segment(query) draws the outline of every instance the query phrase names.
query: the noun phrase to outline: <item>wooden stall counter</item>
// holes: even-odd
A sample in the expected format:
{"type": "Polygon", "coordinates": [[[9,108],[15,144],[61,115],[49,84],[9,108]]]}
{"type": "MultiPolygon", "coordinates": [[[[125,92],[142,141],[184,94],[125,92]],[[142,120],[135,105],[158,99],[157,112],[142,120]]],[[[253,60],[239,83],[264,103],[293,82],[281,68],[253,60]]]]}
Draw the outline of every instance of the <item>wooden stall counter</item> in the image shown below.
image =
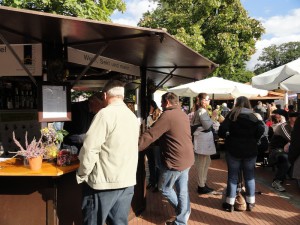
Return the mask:
{"type": "Polygon", "coordinates": [[[76,181],[76,171],[80,163],[76,163],[63,167],[57,166],[55,163],[43,162],[41,170],[33,171],[28,167],[23,165],[23,160],[17,158],[13,158],[8,160],[0,162],[0,199],[1,205],[5,206],[1,210],[0,224],[11,225],[22,224],[27,225],[76,225],[82,224],[81,209],[81,188],[76,181]]]}
{"type": "MultiPolygon", "coordinates": [[[[82,225],[81,198],[81,185],[78,185],[76,179],[76,171],[79,167],[79,163],[74,163],[64,167],[58,166],[54,163],[44,162],[41,169],[37,171],[33,171],[28,167],[23,165],[23,160],[16,158],[12,158],[8,160],[0,162],[0,199],[1,205],[6,206],[1,209],[0,224],[11,225],[21,224],[28,225],[82,225]]],[[[137,185],[135,185],[135,193],[133,197],[132,205],[129,216],[129,220],[142,212],[145,208],[146,203],[145,194],[145,162],[143,154],[140,154],[137,173],[137,185]]]]}

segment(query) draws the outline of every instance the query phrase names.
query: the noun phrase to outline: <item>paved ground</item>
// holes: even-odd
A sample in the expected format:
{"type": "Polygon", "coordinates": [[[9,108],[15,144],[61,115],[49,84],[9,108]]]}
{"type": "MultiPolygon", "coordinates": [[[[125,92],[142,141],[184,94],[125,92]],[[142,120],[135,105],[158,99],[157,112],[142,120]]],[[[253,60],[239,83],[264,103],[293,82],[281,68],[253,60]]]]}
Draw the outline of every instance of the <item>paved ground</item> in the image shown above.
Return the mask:
{"type": "MultiPolygon", "coordinates": [[[[251,212],[237,212],[235,211],[231,213],[223,211],[221,207],[222,201],[222,195],[198,195],[196,191],[197,184],[196,179],[196,172],[193,166],[190,171],[190,179],[189,183],[192,212],[188,224],[191,225],[202,225],[206,224],[215,225],[232,225],[230,224],[244,225],[248,224],[255,225],[300,225],[300,193],[295,180],[287,180],[285,185],[287,192],[283,193],[276,192],[271,186],[274,173],[271,168],[256,167],[256,190],[263,193],[256,195],[256,208],[251,212]]],[[[162,197],[160,193],[154,193],[147,191],[147,203],[146,210],[139,216],[130,221],[128,225],[151,225],[155,224],[160,225],[164,224],[168,220],[174,218],[174,211],[166,200],[162,197]]],[[[227,173],[227,167],[222,156],[221,159],[212,160],[212,164],[209,170],[209,178],[208,185],[221,193],[226,185],[227,173]]]]}

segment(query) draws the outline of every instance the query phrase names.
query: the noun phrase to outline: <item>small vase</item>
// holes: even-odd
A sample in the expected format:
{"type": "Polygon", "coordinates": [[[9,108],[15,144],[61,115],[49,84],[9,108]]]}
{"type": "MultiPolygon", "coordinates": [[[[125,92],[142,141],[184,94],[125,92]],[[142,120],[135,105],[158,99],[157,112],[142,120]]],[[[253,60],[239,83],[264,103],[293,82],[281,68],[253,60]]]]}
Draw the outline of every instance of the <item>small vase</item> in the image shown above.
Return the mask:
{"type": "Polygon", "coordinates": [[[29,158],[28,159],[30,169],[35,171],[41,169],[42,165],[42,160],[43,160],[42,156],[37,156],[39,157],[29,158]]]}

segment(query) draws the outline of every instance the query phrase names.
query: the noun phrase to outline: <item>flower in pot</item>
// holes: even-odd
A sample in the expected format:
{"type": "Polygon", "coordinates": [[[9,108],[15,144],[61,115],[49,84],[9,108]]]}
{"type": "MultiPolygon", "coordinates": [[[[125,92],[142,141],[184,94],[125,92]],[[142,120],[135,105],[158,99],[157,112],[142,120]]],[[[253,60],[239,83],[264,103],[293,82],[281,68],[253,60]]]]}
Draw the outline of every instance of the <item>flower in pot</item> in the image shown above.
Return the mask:
{"type": "Polygon", "coordinates": [[[15,135],[14,131],[13,134],[13,139],[15,143],[20,149],[16,154],[16,156],[18,155],[22,156],[26,159],[27,159],[32,170],[38,170],[40,169],[42,165],[42,161],[44,156],[46,152],[46,150],[42,142],[42,135],[38,141],[37,142],[35,138],[30,142],[32,143],[28,144],[27,133],[27,131],[25,135],[25,142],[26,148],[24,148],[16,138],[15,135]],[[38,165],[33,164],[37,161],[38,165]]]}
{"type": "Polygon", "coordinates": [[[46,127],[42,129],[41,128],[42,140],[46,149],[46,158],[51,159],[55,159],[59,150],[61,144],[63,140],[64,136],[65,136],[69,133],[65,130],[61,129],[62,130],[57,130],[53,127],[46,127]]]}

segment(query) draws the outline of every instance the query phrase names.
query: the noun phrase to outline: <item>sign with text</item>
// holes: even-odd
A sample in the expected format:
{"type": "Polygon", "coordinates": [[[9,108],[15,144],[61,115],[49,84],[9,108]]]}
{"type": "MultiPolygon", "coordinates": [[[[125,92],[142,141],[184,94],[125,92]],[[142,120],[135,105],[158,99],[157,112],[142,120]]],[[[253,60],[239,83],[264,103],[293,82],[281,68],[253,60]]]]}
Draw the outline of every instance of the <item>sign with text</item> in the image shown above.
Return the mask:
{"type": "MultiPolygon", "coordinates": [[[[27,68],[33,76],[42,76],[42,44],[13,44],[9,46],[11,46],[22,62],[27,68]]],[[[6,45],[0,45],[0,76],[26,76],[28,75],[13,54],[6,45]]]]}
{"type": "MultiPolygon", "coordinates": [[[[98,56],[94,63],[90,66],[118,72],[122,73],[136,76],[140,76],[140,68],[137,66],[119,61],[111,59],[106,57],[100,56],[98,56]]],[[[69,47],[68,48],[68,62],[74,63],[82,65],[88,65],[88,63],[92,60],[95,55],[91,53],[76,49],[69,47]]]]}

